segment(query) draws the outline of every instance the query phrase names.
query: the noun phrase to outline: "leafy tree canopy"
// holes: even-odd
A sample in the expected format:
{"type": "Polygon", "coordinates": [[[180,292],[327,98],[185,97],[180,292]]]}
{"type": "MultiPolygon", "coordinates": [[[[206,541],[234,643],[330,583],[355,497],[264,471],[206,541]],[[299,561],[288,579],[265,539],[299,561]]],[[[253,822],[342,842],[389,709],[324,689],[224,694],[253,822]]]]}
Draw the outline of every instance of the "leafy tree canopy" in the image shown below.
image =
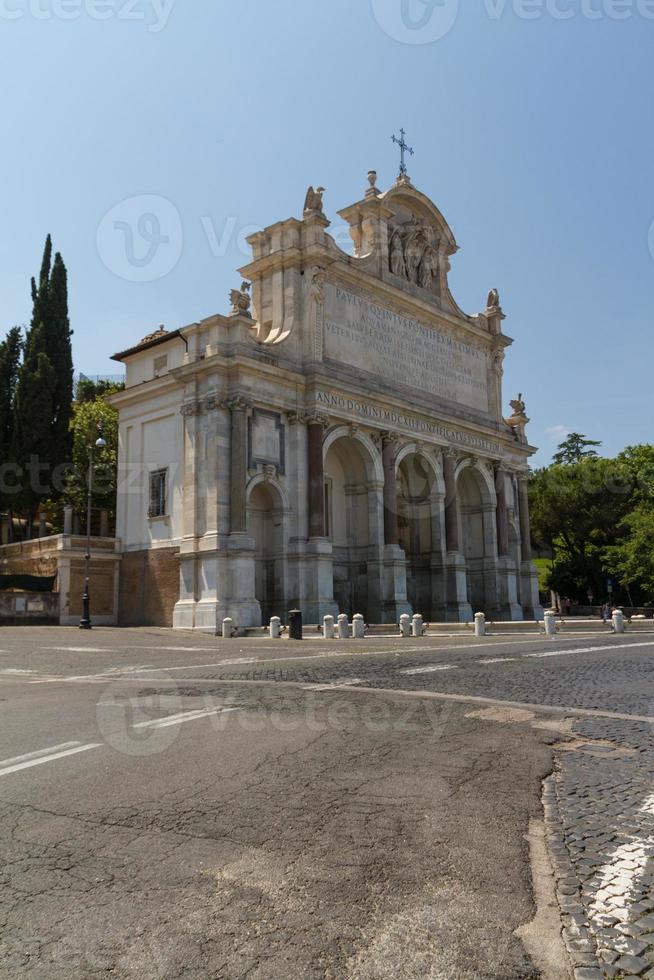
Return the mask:
{"type": "Polygon", "coordinates": [[[588,458],[597,457],[598,453],[594,449],[601,447],[602,443],[588,439],[584,435],[577,433],[571,433],[564,442],[559,445],[557,453],[553,456],[553,462],[558,464],[569,465],[579,462],[582,458],[588,458]]]}

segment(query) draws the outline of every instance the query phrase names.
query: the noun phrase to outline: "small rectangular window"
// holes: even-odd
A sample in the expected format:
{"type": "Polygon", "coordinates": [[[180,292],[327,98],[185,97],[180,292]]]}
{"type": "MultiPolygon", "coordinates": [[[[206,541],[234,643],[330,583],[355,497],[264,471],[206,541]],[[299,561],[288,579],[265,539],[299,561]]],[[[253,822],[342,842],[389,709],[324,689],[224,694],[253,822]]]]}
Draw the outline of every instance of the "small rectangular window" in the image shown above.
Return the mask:
{"type": "Polygon", "coordinates": [[[167,372],[168,360],[168,355],[162,355],[154,359],[154,374],[156,378],[163,373],[167,372]]]}
{"type": "Polygon", "coordinates": [[[166,516],[167,510],[166,506],[167,486],[167,470],[163,469],[150,473],[149,502],[148,517],[155,518],[166,516]]]}

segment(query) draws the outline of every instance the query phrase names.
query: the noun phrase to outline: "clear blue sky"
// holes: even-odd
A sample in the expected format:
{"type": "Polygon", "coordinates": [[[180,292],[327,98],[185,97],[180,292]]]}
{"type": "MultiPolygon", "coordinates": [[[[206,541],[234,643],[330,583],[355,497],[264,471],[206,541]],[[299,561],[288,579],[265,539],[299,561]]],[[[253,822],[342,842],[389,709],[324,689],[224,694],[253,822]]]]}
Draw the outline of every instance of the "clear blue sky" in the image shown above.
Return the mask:
{"type": "MultiPolygon", "coordinates": [[[[450,284],[460,305],[470,313],[482,310],[489,288],[498,286],[507,318],[505,329],[517,341],[507,360],[505,400],[524,391],[531,420],[530,439],[543,448],[536,462],[546,462],[561,432],[576,430],[602,440],[611,454],[628,442],[652,441],[654,262],[647,240],[654,217],[652,96],[653,3],[637,0],[542,0],[460,0],[429,0],[322,0],[76,0],[0,0],[2,157],[0,290],[4,328],[30,320],[29,277],[38,270],[45,233],[50,231],[69,268],[76,369],[91,374],[117,371],[109,356],[163,323],[171,329],[228,308],[227,291],[240,282],[235,270],[247,260],[238,243],[239,232],[300,213],[308,183],[325,185],[328,216],[362,196],[368,169],[377,168],[384,189],[396,176],[397,155],[389,137],[403,125],[417,154],[409,163],[413,182],[436,202],[453,228],[461,249],[454,258],[450,284]],[[161,215],[159,230],[148,221],[140,228],[148,241],[172,232],[151,266],[126,265],[107,229],[144,211],[161,215]]],[[[147,242],[136,237],[133,254],[147,259],[147,242]]]]}

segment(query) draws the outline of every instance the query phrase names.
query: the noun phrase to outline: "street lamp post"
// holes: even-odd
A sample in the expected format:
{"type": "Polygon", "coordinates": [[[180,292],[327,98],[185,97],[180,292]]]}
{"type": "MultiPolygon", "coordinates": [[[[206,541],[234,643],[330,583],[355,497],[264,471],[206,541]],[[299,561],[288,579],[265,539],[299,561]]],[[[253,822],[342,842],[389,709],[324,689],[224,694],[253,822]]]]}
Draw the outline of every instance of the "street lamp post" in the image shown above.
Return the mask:
{"type": "MultiPolygon", "coordinates": [[[[83,613],[79,625],[80,629],[91,630],[92,626],[90,615],[90,573],[91,551],[91,527],[93,475],[94,471],[93,452],[94,446],[89,445],[89,462],[87,478],[87,544],[85,558],[85,585],[83,597],[83,613]]],[[[107,445],[101,434],[95,443],[95,448],[102,449],[107,445]]]]}

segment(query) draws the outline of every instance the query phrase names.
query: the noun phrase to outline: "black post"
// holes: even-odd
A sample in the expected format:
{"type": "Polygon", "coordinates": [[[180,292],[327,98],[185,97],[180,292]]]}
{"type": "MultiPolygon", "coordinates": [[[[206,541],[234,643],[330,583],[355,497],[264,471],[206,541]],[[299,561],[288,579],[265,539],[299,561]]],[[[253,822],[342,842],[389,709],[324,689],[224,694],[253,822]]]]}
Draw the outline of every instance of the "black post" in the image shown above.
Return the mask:
{"type": "Polygon", "coordinates": [[[303,640],[303,631],[302,612],[299,610],[291,610],[289,613],[289,635],[291,640],[303,640]]]}
{"type": "Polygon", "coordinates": [[[85,587],[83,597],[83,614],[79,624],[80,629],[91,630],[92,626],[90,615],[90,571],[91,549],[91,525],[92,503],[93,456],[93,447],[89,446],[89,464],[87,482],[87,545],[85,559],[85,587]]]}

